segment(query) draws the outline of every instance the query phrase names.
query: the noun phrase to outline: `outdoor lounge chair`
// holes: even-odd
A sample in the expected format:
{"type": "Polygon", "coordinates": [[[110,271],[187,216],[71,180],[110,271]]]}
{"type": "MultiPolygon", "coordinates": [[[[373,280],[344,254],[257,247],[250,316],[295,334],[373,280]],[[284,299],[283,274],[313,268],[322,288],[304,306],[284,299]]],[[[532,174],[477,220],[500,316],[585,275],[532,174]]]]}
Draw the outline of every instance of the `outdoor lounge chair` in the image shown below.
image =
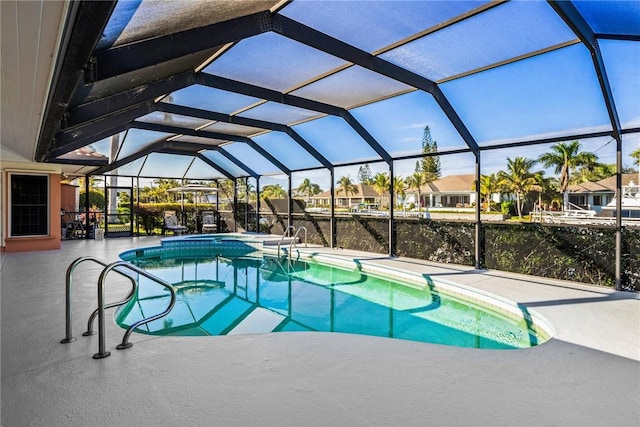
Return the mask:
{"type": "Polygon", "coordinates": [[[182,235],[186,230],[187,232],[187,227],[178,224],[178,219],[176,215],[175,211],[164,211],[164,216],[163,235],[164,231],[168,230],[172,231],[174,235],[182,235]]]}
{"type": "Polygon", "coordinates": [[[216,222],[215,213],[212,211],[202,211],[202,234],[210,233],[216,233],[218,228],[216,222]]]}

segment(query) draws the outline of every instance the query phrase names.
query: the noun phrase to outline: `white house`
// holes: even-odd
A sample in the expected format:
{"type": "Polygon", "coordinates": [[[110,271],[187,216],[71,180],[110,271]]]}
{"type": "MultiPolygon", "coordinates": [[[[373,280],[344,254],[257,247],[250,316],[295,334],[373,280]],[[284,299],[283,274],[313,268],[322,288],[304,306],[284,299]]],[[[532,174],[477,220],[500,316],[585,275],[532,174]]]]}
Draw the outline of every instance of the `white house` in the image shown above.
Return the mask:
{"type": "MultiPolygon", "coordinates": [[[[616,184],[616,177],[614,176],[595,182],[586,182],[568,186],[569,196],[569,202],[584,209],[589,209],[598,212],[614,199],[616,184]]],[[[622,174],[622,186],[628,186],[631,181],[636,182],[638,178],[638,174],[622,174]]]]}
{"type": "MultiPolygon", "coordinates": [[[[474,205],[476,201],[475,186],[474,187],[475,174],[463,174],[461,175],[450,175],[424,185],[420,189],[420,203],[421,207],[434,208],[440,207],[457,208],[470,207],[474,205]]],[[[406,192],[411,193],[411,189],[406,192]]]]}

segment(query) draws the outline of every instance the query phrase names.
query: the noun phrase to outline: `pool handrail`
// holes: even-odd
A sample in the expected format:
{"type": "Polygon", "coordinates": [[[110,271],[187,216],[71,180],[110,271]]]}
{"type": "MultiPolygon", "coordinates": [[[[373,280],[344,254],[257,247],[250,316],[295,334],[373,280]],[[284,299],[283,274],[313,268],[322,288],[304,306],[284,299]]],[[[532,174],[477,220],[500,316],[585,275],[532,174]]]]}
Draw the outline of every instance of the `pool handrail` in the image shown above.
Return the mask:
{"type": "MultiPolygon", "coordinates": [[[[76,259],[68,266],[66,273],[66,279],[65,288],[66,292],[65,299],[65,338],[60,341],[62,343],[70,343],[76,340],[76,338],[72,336],[72,314],[71,289],[73,278],[73,273],[78,265],[86,261],[92,261],[104,267],[107,267],[107,263],[95,257],[89,256],[84,256],[76,259]]],[[[105,308],[109,308],[124,304],[134,297],[137,287],[137,283],[134,277],[131,276],[120,270],[115,271],[132,281],[132,289],[129,295],[121,301],[109,304],[105,308]]],[[[85,336],[92,335],[91,328],[89,323],[88,331],[82,334],[85,336]]],[[[97,312],[97,308],[92,315],[94,317],[97,312]]]]}
{"type": "Polygon", "coordinates": [[[278,243],[277,248],[277,253],[278,257],[280,255],[280,251],[281,245],[285,237],[289,236],[290,238],[290,234],[289,230],[296,230],[294,226],[293,225],[289,225],[285,230],[278,243]]]}
{"type": "Polygon", "coordinates": [[[307,247],[307,231],[306,227],[302,226],[300,226],[297,230],[294,236],[289,245],[289,257],[291,257],[292,248],[296,246],[297,243],[296,240],[298,237],[299,232],[304,229],[304,233],[305,247],[307,247]]]}
{"type": "Polygon", "coordinates": [[[165,316],[173,309],[176,301],[176,294],[175,290],[171,284],[126,261],[120,260],[112,263],[105,267],[101,273],[98,282],[98,318],[99,352],[93,355],[94,359],[104,358],[109,356],[111,352],[105,351],[105,316],[104,293],[104,282],[107,275],[110,271],[120,266],[133,271],[161,285],[169,290],[171,297],[169,305],[163,312],[143,319],[130,325],[123,337],[122,343],[115,348],[122,349],[130,348],[133,344],[128,341],[129,337],[134,329],[142,325],[165,316]]]}

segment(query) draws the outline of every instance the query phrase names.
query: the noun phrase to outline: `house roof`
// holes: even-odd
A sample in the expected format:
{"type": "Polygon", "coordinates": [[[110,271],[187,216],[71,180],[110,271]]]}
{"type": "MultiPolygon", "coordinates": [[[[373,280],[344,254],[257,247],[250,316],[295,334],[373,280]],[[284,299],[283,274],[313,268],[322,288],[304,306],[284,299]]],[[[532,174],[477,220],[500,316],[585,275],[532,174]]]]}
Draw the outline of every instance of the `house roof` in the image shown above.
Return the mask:
{"type": "MultiPolygon", "coordinates": [[[[336,197],[349,197],[356,198],[360,197],[375,198],[380,196],[375,190],[372,186],[365,184],[359,183],[355,184],[358,190],[357,193],[346,196],[344,192],[338,187],[336,187],[336,197]]],[[[311,197],[311,199],[321,199],[330,198],[331,196],[330,190],[328,190],[311,197]]],[[[388,196],[389,192],[385,192],[382,196],[388,196]]]]}
{"type": "Polygon", "coordinates": [[[474,191],[474,186],[475,174],[462,174],[460,175],[450,175],[424,185],[420,189],[420,193],[449,193],[458,192],[469,193],[474,191]]]}
{"type": "MultiPolygon", "coordinates": [[[[595,182],[587,182],[571,185],[567,188],[570,193],[582,193],[605,192],[615,192],[616,186],[616,176],[612,176],[595,182]]],[[[632,173],[630,174],[622,174],[622,185],[624,186],[628,185],[632,181],[636,182],[638,177],[637,173],[632,173]]]]}

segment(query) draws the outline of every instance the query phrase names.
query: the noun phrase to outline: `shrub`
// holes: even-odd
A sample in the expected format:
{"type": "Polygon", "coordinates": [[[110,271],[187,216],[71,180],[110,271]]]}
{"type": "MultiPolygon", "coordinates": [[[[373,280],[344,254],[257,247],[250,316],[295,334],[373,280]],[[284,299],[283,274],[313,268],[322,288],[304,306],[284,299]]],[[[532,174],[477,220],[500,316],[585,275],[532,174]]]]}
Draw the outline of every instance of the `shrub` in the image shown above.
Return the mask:
{"type": "Polygon", "coordinates": [[[513,216],[517,214],[515,207],[515,202],[513,201],[503,201],[501,204],[500,209],[501,207],[501,213],[507,215],[511,215],[513,216]]]}

